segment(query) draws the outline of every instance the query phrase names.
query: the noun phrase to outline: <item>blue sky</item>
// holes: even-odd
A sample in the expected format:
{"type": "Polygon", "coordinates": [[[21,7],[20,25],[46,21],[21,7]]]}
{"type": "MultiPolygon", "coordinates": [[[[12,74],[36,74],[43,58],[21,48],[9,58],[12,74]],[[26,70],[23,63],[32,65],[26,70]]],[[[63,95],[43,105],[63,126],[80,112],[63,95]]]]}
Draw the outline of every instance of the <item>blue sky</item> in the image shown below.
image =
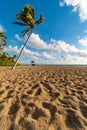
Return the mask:
{"type": "Polygon", "coordinates": [[[6,46],[3,50],[9,53],[9,55],[13,56],[14,54],[18,55],[20,50],[23,45],[24,41],[26,40],[27,36],[23,37],[21,33],[21,31],[25,28],[20,26],[12,24],[12,22],[17,21],[15,16],[13,15],[16,13],[20,13],[22,7],[23,7],[28,4],[32,5],[34,7],[35,11],[35,17],[36,21],[38,19],[40,14],[42,14],[45,19],[43,23],[34,29],[33,33],[21,57],[20,58],[19,62],[21,63],[30,64],[30,61],[33,60],[38,64],[87,64],[87,1],[85,0],[54,0],[39,0],[41,1],[35,0],[20,0],[22,1],[14,0],[1,0],[0,3],[0,31],[4,31],[6,36],[8,37],[7,45],[6,46]]]}

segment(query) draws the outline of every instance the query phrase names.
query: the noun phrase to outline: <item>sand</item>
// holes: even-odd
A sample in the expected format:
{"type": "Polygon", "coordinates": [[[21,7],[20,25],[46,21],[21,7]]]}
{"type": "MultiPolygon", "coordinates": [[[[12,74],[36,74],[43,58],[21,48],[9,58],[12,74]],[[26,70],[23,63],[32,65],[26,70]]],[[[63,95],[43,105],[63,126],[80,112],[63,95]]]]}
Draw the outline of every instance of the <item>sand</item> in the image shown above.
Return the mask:
{"type": "Polygon", "coordinates": [[[87,67],[83,67],[51,66],[22,66],[20,67],[16,67],[15,71],[11,71],[11,67],[0,67],[0,130],[87,130],[87,67]]]}

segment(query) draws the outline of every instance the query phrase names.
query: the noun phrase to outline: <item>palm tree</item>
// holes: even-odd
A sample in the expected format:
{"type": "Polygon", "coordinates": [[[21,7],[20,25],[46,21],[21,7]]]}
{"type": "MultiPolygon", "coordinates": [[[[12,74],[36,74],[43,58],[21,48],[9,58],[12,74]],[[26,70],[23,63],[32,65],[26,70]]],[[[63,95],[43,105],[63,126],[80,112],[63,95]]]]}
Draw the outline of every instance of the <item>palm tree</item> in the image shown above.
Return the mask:
{"type": "Polygon", "coordinates": [[[4,36],[4,32],[0,32],[0,50],[2,50],[6,44],[7,40],[7,38],[8,37],[4,36]]]}
{"type": "Polygon", "coordinates": [[[14,59],[16,59],[16,55],[14,53],[13,58],[14,59]]]}
{"type": "Polygon", "coordinates": [[[21,13],[17,14],[15,14],[16,18],[21,21],[16,22],[13,22],[13,24],[17,24],[23,26],[27,26],[27,28],[22,31],[23,36],[25,36],[27,33],[31,32],[30,33],[25,42],[20,52],[18,57],[15,62],[15,63],[12,68],[13,69],[14,69],[23,51],[23,50],[27,43],[31,35],[33,30],[35,27],[43,22],[43,18],[41,14],[40,17],[37,21],[35,21],[34,16],[34,8],[30,5],[26,5],[23,9],[22,7],[21,13]]]}
{"type": "Polygon", "coordinates": [[[2,56],[2,60],[7,60],[8,56],[8,53],[7,52],[3,52],[2,56]]]}

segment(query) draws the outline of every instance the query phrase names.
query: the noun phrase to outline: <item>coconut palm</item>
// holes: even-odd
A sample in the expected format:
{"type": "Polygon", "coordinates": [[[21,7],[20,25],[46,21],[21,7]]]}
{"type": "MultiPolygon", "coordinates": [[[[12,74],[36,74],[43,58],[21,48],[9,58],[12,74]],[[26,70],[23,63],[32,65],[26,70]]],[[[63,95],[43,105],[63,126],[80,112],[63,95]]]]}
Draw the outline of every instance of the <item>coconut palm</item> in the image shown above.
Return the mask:
{"type": "Polygon", "coordinates": [[[8,56],[8,53],[7,52],[3,52],[2,56],[2,60],[7,60],[8,56]]]}
{"type": "Polygon", "coordinates": [[[14,53],[13,58],[14,59],[16,59],[16,55],[14,53]]]}
{"type": "Polygon", "coordinates": [[[27,28],[22,31],[23,36],[24,36],[30,32],[30,33],[27,38],[19,54],[18,58],[17,58],[15,63],[13,67],[11,68],[14,69],[23,51],[23,50],[27,43],[31,35],[33,30],[35,27],[43,22],[43,18],[41,14],[40,17],[37,21],[35,21],[34,16],[34,8],[30,5],[26,5],[23,9],[22,7],[21,13],[17,14],[15,14],[16,18],[21,21],[16,22],[13,22],[13,24],[17,24],[21,26],[27,26],[27,28]]]}
{"type": "Polygon", "coordinates": [[[4,36],[4,32],[0,32],[0,50],[2,50],[6,44],[7,40],[7,38],[8,37],[4,36]]]}

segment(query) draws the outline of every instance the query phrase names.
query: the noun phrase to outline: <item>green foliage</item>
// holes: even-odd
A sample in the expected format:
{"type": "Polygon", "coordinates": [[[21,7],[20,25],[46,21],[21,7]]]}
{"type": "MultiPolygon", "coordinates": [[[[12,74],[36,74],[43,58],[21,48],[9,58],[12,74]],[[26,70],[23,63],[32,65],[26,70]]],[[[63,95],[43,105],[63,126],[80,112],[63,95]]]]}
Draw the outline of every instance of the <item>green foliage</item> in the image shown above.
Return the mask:
{"type": "MultiPolygon", "coordinates": [[[[4,61],[0,60],[0,66],[13,66],[14,63],[9,61],[4,61]]],[[[22,65],[18,63],[17,66],[21,66],[22,65]]]]}
{"type": "Polygon", "coordinates": [[[4,32],[0,32],[0,50],[2,50],[6,44],[7,42],[7,38],[8,37],[4,36],[4,32]]]}
{"type": "Polygon", "coordinates": [[[14,64],[12,62],[8,61],[4,61],[0,60],[0,66],[12,66],[14,64]]]}
{"type": "Polygon", "coordinates": [[[37,21],[35,21],[34,16],[34,8],[30,5],[26,5],[23,9],[22,7],[21,13],[17,14],[15,14],[16,18],[22,22],[17,21],[19,22],[13,22],[13,24],[17,24],[23,26],[28,26],[28,28],[27,28],[22,31],[23,37],[25,35],[38,25],[42,23],[44,19],[43,18],[41,14],[40,17],[37,21]]]}
{"type": "MultiPolygon", "coordinates": [[[[14,60],[16,57],[16,55],[13,55],[13,57],[11,57],[7,54],[9,53],[3,52],[4,53],[0,54],[0,66],[12,66],[14,64],[14,60]]],[[[21,64],[16,64],[19,65],[21,64]]]]}

